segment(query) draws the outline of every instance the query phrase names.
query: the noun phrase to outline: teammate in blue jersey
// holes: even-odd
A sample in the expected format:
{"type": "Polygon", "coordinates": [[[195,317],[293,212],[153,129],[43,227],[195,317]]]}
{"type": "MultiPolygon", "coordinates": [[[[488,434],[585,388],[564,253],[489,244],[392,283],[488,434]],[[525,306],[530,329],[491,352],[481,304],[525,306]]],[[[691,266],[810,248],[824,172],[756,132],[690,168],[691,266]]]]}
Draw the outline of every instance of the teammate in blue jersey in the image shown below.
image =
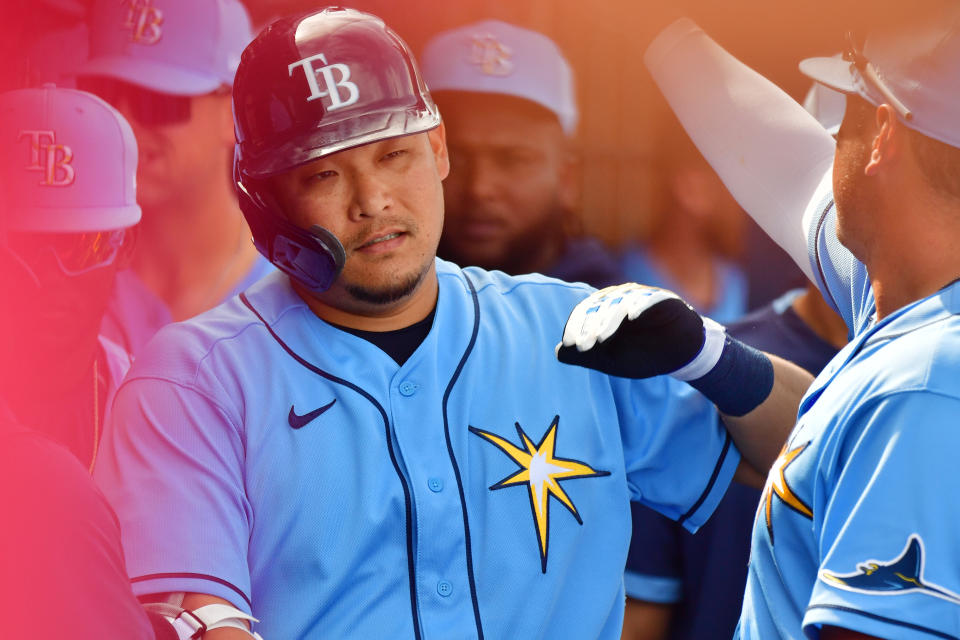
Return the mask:
{"type": "MultiPolygon", "coordinates": [[[[553,352],[571,308],[593,289],[536,276],[519,277],[459,267],[435,258],[443,217],[441,181],[448,169],[443,125],[406,45],[376,17],[347,9],[331,8],[306,16],[281,19],[265,29],[244,52],[235,83],[238,194],[258,247],[281,269],[240,296],[191,321],[168,326],[144,349],[117,395],[97,477],[119,512],[130,573],[138,593],[183,603],[187,609],[215,603],[233,612],[211,638],[249,638],[245,623],[251,614],[261,620],[253,627],[268,638],[390,638],[619,637],[623,607],[622,571],[629,537],[629,498],[634,497],[695,529],[704,522],[728,484],[741,457],[705,400],[671,377],[635,382],[557,363],[553,352]]],[[[765,402],[771,388],[804,389],[810,378],[779,360],[732,346],[698,320],[679,327],[699,336],[699,344],[681,359],[707,376],[733,352],[748,360],[760,384],[746,402],[730,393],[735,426],[766,433],[764,464],[773,459],[784,434],[771,433],[753,418],[769,411],[791,415],[796,405],[765,402]]],[[[645,290],[612,299],[665,301],[668,312],[680,303],[674,296],[645,290]]],[[[597,326],[574,321],[569,332],[587,335],[597,326]]],[[[723,390],[711,396],[726,407],[723,390]]]]}
{"type": "Polygon", "coordinates": [[[661,33],[646,52],[647,66],[686,128],[740,202],[815,281],[852,330],[853,337],[817,378],[801,405],[797,423],[769,476],[754,528],[748,581],[738,634],[740,638],[954,638],[960,636],[960,550],[956,543],[960,529],[956,451],[960,449],[960,390],[956,384],[960,346],[960,261],[956,249],[960,231],[960,133],[956,118],[960,99],[960,4],[939,1],[913,3],[860,42],[852,37],[844,60],[816,59],[803,62],[800,69],[818,81],[847,94],[847,108],[836,144],[817,122],[777,88],[727,54],[689,20],[678,21],[661,33]]]}

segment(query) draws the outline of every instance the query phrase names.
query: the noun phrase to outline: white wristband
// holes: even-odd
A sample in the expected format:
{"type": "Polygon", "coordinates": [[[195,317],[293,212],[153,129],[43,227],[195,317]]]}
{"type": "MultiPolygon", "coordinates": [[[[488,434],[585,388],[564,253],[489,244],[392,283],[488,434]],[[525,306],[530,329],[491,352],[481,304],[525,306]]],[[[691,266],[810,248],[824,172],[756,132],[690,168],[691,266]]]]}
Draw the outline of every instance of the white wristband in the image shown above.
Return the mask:
{"type": "Polygon", "coordinates": [[[725,327],[707,317],[703,317],[705,337],[704,343],[699,353],[686,365],[670,373],[670,376],[682,381],[691,381],[702,377],[712,370],[719,360],[725,343],[725,327]]]}

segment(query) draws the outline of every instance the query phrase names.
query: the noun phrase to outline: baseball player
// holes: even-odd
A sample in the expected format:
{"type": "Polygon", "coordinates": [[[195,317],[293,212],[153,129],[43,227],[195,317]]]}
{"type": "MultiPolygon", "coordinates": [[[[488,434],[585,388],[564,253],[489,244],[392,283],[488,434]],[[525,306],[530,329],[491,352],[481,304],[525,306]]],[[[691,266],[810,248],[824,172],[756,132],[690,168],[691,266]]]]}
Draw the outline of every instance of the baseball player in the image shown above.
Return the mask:
{"type": "Polygon", "coordinates": [[[749,575],[739,630],[740,638],[952,638],[960,636],[960,549],[956,546],[960,523],[955,453],[960,447],[960,393],[955,385],[960,339],[957,240],[960,236],[960,191],[956,170],[960,157],[956,115],[960,102],[960,7],[954,1],[912,4],[911,14],[871,33],[863,44],[851,37],[843,60],[828,58],[804,60],[800,70],[848,97],[836,144],[817,122],[778,89],[728,55],[689,20],[678,21],[661,33],[646,52],[646,63],[680,119],[736,197],[816,282],[832,306],[839,311],[855,336],[819,376],[802,402],[797,423],[770,473],[754,527],[749,575]]]}
{"type": "MultiPolygon", "coordinates": [[[[282,19],[267,27],[244,51],[234,87],[238,193],[258,247],[280,270],[238,297],[197,318],[163,328],[138,358],[116,397],[97,477],[119,512],[130,574],[137,594],[180,601],[187,610],[212,602],[233,608],[236,627],[216,629],[218,640],[249,638],[244,626],[252,614],[265,638],[473,638],[537,637],[618,638],[620,632],[631,495],[696,529],[725,491],[740,458],[707,402],[673,377],[634,382],[555,362],[554,348],[570,309],[593,289],[537,276],[517,278],[476,268],[463,269],[435,258],[443,217],[441,181],[448,171],[443,125],[406,44],[376,17],[349,9],[331,8],[309,15],[282,19]]],[[[750,398],[717,388],[712,395],[747,427],[769,433],[755,417],[767,411],[796,411],[764,402],[770,387],[801,382],[796,370],[709,334],[698,320],[690,378],[708,377],[715,364],[749,369],[759,382],[750,398]]],[[[775,452],[782,432],[765,444],[775,452]]],[[[677,300],[650,289],[652,299],[677,300]]]]}
{"type": "Polygon", "coordinates": [[[107,334],[134,354],[164,324],[190,317],[243,290],[274,268],[251,246],[249,230],[238,209],[229,173],[234,140],[229,91],[241,52],[252,37],[250,20],[240,0],[129,0],[97,0],[90,10],[90,58],[81,66],[78,87],[98,95],[118,109],[132,125],[139,144],[138,201],[144,212],[130,269],[120,274],[104,326],[107,334]]]}
{"type": "Polygon", "coordinates": [[[0,137],[5,148],[0,164],[0,297],[9,302],[0,321],[0,501],[4,524],[0,531],[0,609],[3,613],[2,637],[44,640],[118,638],[141,640],[154,637],[149,620],[131,591],[125,570],[117,519],[89,475],[100,434],[107,398],[129,364],[129,357],[115,345],[97,336],[98,325],[127,241],[128,230],[141,218],[135,200],[136,144],[130,127],[114,109],[91,94],[49,87],[0,93],[0,137]]]}
{"type": "Polygon", "coordinates": [[[445,207],[444,228],[437,254],[460,265],[475,265],[516,274],[536,272],[572,282],[585,282],[599,288],[625,281],[613,255],[597,239],[581,234],[575,209],[578,201],[579,160],[573,143],[578,117],[573,71],[559,47],[546,35],[497,20],[484,20],[437,34],[426,44],[422,58],[424,77],[443,116],[452,166],[444,184],[445,207]]]}

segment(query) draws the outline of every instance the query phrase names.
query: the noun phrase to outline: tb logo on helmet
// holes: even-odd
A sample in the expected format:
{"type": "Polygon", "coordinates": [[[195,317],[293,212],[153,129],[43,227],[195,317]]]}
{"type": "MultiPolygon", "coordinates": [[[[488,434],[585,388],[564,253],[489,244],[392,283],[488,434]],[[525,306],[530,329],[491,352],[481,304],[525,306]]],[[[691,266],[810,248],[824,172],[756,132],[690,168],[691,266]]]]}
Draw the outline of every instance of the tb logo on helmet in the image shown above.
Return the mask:
{"type": "Polygon", "coordinates": [[[470,54],[468,60],[470,64],[477,65],[485,75],[506,76],[512,72],[514,67],[511,59],[513,52],[511,48],[500,42],[494,35],[477,35],[472,38],[470,54]]]}
{"type": "Polygon", "coordinates": [[[351,75],[350,69],[347,65],[340,63],[329,64],[324,54],[320,53],[288,65],[288,75],[292,77],[295,67],[302,67],[310,90],[310,95],[307,99],[308,102],[328,95],[330,99],[330,111],[351,105],[357,102],[359,98],[359,91],[357,85],[349,80],[351,75]],[[326,90],[321,90],[318,81],[318,74],[322,76],[326,90]],[[340,93],[340,87],[344,87],[348,93],[348,97],[344,100],[340,93]],[[325,65],[318,69],[314,69],[314,63],[317,59],[325,65]],[[333,73],[336,69],[340,75],[339,82],[335,79],[333,73]]]}
{"type": "Polygon", "coordinates": [[[122,26],[131,31],[131,38],[133,42],[146,45],[156,44],[162,37],[163,12],[152,4],[153,0],[122,0],[128,7],[126,18],[122,26]]]}
{"type": "Polygon", "coordinates": [[[40,171],[43,177],[39,185],[62,187],[72,185],[75,179],[75,170],[71,163],[73,159],[73,153],[70,147],[56,143],[54,131],[46,130],[21,130],[17,139],[19,143],[24,137],[28,137],[31,143],[30,156],[30,164],[25,168],[30,171],[40,171]]]}

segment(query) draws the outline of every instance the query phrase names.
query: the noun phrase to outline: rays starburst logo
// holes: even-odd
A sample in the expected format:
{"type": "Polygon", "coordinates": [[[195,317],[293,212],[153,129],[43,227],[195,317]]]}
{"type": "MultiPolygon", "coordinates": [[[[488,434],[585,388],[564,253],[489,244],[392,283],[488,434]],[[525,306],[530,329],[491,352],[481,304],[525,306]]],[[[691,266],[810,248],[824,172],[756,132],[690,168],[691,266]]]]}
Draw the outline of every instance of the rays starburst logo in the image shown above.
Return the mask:
{"type": "Polygon", "coordinates": [[[576,507],[559,482],[563,481],[611,475],[608,471],[596,470],[584,462],[558,457],[555,453],[559,420],[559,416],[555,416],[547,431],[539,443],[535,444],[519,424],[515,423],[520,442],[520,447],[499,435],[470,426],[469,430],[498,448],[518,465],[519,469],[491,486],[489,490],[498,490],[513,487],[524,487],[528,493],[540,554],[542,572],[546,574],[550,527],[550,505],[552,497],[565,507],[581,526],[583,521],[576,507]]]}

